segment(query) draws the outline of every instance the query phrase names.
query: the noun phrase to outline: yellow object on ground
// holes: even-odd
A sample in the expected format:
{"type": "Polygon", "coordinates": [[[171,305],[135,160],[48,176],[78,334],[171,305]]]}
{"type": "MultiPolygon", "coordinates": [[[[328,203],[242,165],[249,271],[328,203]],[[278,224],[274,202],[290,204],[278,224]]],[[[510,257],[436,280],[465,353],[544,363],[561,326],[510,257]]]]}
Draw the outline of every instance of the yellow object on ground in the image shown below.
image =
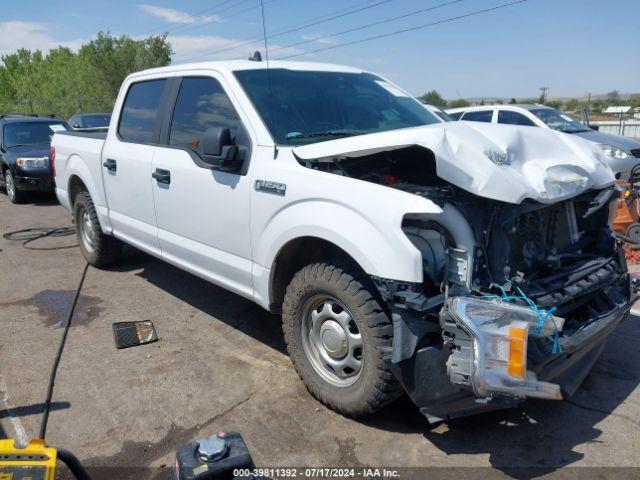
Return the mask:
{"type": "Polygon", "coordinates": [[[0,440],[0,480],[54,480],[57,457],[57,451],[55,448],[47,447],[44,441],[39,439],[31,440],[27,446],[23,448],[16,447],[13,439],[0,440]]]}

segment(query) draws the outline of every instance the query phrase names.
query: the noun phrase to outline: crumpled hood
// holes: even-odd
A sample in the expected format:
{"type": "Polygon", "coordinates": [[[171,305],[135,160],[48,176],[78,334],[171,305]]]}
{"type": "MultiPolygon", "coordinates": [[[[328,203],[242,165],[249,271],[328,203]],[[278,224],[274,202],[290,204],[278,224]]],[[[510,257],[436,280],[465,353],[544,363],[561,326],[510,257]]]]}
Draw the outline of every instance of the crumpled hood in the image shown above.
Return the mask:
{"type": "Polygon", "coordinates": [[[437,173],[439,177],[474,194],[501,201],[517,204],[528,198],[544,203],[553,203],[579,194],[591,188],[602,188],[615,182],[612,171],[606,164],[606,158],[597,146],[578,137],[547,129],[474,122],[450,122],[438,124],[388,131],[316,143],[294,148],[293,152],[300,160],[329,161],[342,157],[355,157],[417,145],[431,150],[435,156],[437,173]]]}

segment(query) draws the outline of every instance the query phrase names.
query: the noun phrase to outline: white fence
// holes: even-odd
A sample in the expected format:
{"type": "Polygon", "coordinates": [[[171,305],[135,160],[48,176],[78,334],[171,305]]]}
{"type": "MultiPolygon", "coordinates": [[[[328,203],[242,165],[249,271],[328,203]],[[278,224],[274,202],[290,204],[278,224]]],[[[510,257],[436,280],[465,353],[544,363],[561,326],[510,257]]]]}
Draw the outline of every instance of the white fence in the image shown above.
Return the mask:
{"type": "Polygon", "coordinates": [[[618,121],[591,121],[589,125],[598,126],[600,132],[607,133],[629,137],[640,138],[640,120],[623,120],[622,122],[618,121]]]}

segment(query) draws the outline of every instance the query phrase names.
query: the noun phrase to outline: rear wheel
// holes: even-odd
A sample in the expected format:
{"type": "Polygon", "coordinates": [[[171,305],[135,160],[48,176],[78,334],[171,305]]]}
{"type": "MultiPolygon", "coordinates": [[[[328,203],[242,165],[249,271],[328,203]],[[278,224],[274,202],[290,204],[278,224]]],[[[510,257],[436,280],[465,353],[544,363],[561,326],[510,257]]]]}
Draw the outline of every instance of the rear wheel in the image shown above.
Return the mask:
{"type": "Polygon", "coordinates": [[[89,264],[96,267],[103,267],[114,263],[117,259],[121,251],[121,243],[117,239],[102,232],[93,202],[88,192],[81,192],[76,197],[74,203],[74,217],[79,247],[83,255],[89,264]]]}
{"type": "Polygon", "coordinates": [[[353,263],[336,261],[309,265],[298,272],[287,289],[283,306],[283,329],[290,357],[299,375],[312,395],[329,407],[341,413],[352,416],[369,415],[401,395],[401,388],[389,370],[386,358],[390,353],[393,333],[391,321],[382,308],[367,278],[353,263]]]}
{"type": "Polygon", "coordinates": [[[27,194],[26,192],[18,190],[13,176],[9,170],[6,170],[4,176],[4,181],[7,194],[8,197],[12,203],[17,204],[24,202],[26,200],[27,194]]]}

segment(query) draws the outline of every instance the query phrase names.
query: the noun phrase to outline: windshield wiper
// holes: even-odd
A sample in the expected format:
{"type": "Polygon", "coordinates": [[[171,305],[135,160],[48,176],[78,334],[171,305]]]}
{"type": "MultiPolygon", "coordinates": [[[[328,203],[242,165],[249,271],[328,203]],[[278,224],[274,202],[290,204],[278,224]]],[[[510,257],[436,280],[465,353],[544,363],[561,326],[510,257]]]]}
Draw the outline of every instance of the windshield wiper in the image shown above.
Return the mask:
{"type": "Polygon", "coordinates": [[[333,131],[301,133],[303,132],[291,132],[286,135],[286,140],[293,140],[309,138],[326,137],[346,137],[360,135],[364,134],[365,132],[358,131],[342,130],[335,130],[333,131]]]}

